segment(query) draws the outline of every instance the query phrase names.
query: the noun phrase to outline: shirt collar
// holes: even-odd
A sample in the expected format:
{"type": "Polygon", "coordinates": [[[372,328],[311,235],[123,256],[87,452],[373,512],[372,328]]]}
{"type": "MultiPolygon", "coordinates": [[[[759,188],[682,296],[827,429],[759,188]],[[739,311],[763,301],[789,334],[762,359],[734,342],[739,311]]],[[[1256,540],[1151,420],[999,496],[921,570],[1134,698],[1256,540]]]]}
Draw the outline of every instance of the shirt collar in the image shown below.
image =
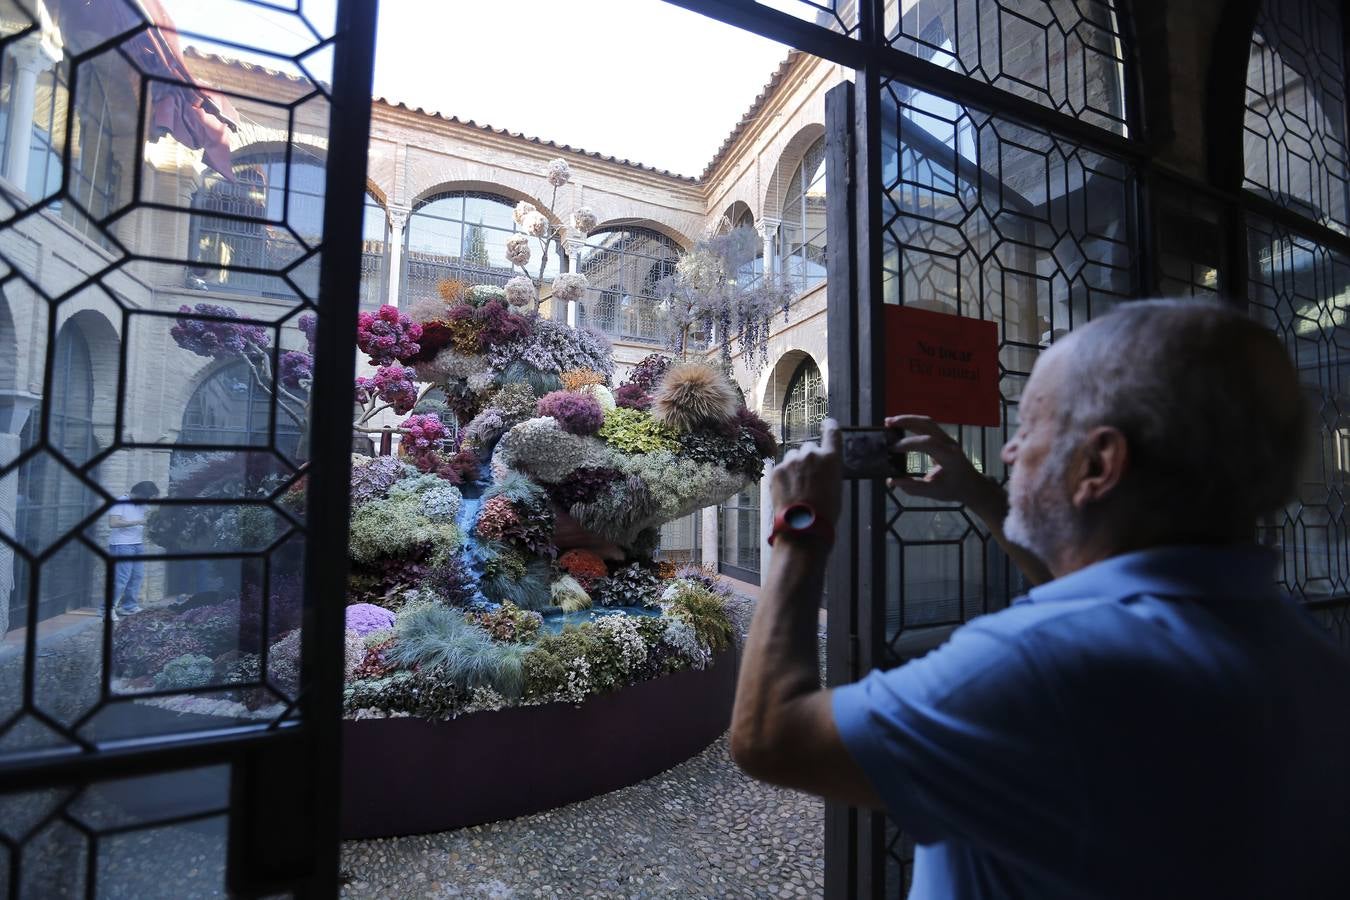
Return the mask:
{"type": "Polygon", "coordinates": [[[1080,599],[1114,600],[1136,595],[1236,597],[1273,595],[1277,592],[1275,570],[1279,556],[1272,550],[1255,544],[1191,545],[1158,547],[1115,556],[1032,589],[1019,602],[1049,602],[1080,599]]]}

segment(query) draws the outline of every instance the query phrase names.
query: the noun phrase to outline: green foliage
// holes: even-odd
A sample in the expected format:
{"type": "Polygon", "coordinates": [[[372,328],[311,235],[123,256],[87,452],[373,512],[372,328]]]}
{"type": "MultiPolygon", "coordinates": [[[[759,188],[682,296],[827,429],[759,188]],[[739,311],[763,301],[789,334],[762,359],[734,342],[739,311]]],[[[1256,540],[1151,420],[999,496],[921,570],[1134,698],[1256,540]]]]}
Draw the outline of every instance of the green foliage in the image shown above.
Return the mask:
{"type": "Polygon", "coordinates": [[[659,607],[663,586],[655,572],[644,568],[639,563],[633,563],[625,567],[615,570],[607,578],[600,581],[593,592],[594,598],[600,605],[610,607],[618,606],[649,607],[659,607]]]}
{"type": "Polygon", "coordinates": [[[501,386],[491,398],[491,406],[500,410],[504,422],[509,426],[535,417],[538,395],[527,383],[513,382],[501,386]]]}
{"type": "Polygon", "coordinates": [[[564,700],[579,703],[591,690],[589,671],[589,656],[597,651],[597,638],[590,624],[578,628],[568,628],[559,634],[542,636],[531,648],[525,658],[525,698],[539,700],[564,700]]]}
{"type": "Polygon", "coordinates": [[[498,496],[503,496],[514,505],[522,505],[532,507],[547,507],[549,497],[543,488],[522,474],[513,471],[507,473],[484,492],[481,498],[484,502],[498,496]]]}
{"type": "Polygon", "coordinates": [[[425,552],[432,563],[443,560],[458,548],[462,537],[453,522],[434,521],[423,514],[419,497],[413,493],[366,503],[356,508],[352,514],[349,541],[349,554],[356,563],[369,564],[381,559],[414,556],[425,552]]]}
{"type": "Polygon", "coordinates": [[[154,680],[155,688],[159,690],[167,690],[193,688],[199,688],[212,683],[214,671],[214,663],[209,657],[191,654],[185,654],[168,662],[160,672],[156,674],[154,680]]]}
{"type": "Polygon", "coordinates": [[[628,542],[635,528],[655,514],[658,504],[647,484],[638,478],[627,477],[611,483],[590,502],[583,504],[574,504],[569,512],[584,528],[607,539],[623,544],[628,542]]]}
{"type": "Polygon", "coordinates": [[[694,630],[699,642],[717,652],[726,649],[732,643],[734,632],[733,627],[727,615],[724,598],[703,586],[688,580],[680,579],[673,583],[673,597],[668,598],[667,614],[681,619],[688,623],[694,630]]]}
{"type": "Polygon", "coordinates": [[[620,407],[606,413],[604,422],[598,435],[614,448],[630,453],[643,454],[661,451],[673,452],[679,449],[678,435],[674,431],[659,423],[648,412],[620,407]]]}
{"type": "Polygon", "coordinates": [[[468,695],[459,686],[435,673],[400,671],[381,678],[358,680],[349,684],[344,691],[344,711],[350,715],[364,709],[377,709],[387,713],[404,714],[435,720],[451,718],[459,712],[467,701],[468,695]]]}
{"type": "Polygon", "coordinates": [[[488,633],[494,641],[501,643],[528,643],[534,640],[542,625],[542,618],[538,613],[522,610],[510,601],[501,604],[498,610],[490,611],[473,611],[468,614],[468,620],[488,633]]]}
{"type": "Polygon", "coordinates": [[[408,605],[400,614],[395,626],[396,640],[386,657],[398,665],[428,673],[435,671],[440,677],[466,692],[479,687],[489,687],[510,700],[520,697],[523,689],[522,648],[517,645],[495,643],[486,631],[467,622],[460,611],[434,603],[421,603],[408,605]]]}

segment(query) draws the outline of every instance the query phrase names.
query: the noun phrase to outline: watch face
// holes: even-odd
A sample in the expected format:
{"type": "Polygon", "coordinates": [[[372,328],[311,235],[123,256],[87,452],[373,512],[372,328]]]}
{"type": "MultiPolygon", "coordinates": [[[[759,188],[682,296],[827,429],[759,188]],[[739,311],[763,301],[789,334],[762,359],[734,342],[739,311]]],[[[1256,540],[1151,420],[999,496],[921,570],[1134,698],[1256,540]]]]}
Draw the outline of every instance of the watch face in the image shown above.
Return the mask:
{"type": "Polygon", "coordinates": [[[785,521],[788,526],[794,530],[804,530],[810,527],[815,521],[815,513],[809,508],[802,506],[795,506],[786,511],[785,517],[785,521]]]}

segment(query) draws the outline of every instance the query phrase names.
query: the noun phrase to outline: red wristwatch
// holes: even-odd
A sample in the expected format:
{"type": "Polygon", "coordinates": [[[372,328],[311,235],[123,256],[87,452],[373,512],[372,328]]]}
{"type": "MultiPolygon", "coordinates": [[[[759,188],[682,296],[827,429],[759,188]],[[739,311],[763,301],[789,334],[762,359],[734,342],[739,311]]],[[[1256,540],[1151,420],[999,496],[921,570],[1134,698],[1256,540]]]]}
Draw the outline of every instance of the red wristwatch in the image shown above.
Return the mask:
{"type": "Polygon", "coordinates": [[[804,503],[796,503],[783,508],[775,515],[771,532],[767,540],[771,547],[779,535],[802,536],[818,540],[827,545],[832,544],[835,536],[833,525],[819,516],[813,507],[804,503]]]}

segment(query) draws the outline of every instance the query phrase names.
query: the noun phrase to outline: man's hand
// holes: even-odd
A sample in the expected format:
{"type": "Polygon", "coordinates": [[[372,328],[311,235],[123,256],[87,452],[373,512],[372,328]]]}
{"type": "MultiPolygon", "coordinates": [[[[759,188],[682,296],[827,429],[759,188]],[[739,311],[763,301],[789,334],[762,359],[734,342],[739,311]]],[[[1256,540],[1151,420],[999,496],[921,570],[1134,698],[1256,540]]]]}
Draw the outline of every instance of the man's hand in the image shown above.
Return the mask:
{"type": "Polygon", "coordinates": [[[1002,490],[996,483],[980,474],[964,453],[958,443],[930,418],[916,415],[898,415],[885,419],[885,427],[905,430],[907,436],[891,445],[896,453],[919,452],[927,456],[936,464],[923,475],[889,479],[888,484],[914,496],[960,503],[985,519],[1001,521],[1006,511],[1006,499],[1002,490]]]}
{"type": "Polygon", "coordinates": [[[808,443],[788,453],[772,471],[771,488],[775,511],[799,503],[810,505],[822,520],[834,523],[839,517],[842,488],[838,424],[832,419],[827,419],[822,423],[821,444],[808,443]]]}

